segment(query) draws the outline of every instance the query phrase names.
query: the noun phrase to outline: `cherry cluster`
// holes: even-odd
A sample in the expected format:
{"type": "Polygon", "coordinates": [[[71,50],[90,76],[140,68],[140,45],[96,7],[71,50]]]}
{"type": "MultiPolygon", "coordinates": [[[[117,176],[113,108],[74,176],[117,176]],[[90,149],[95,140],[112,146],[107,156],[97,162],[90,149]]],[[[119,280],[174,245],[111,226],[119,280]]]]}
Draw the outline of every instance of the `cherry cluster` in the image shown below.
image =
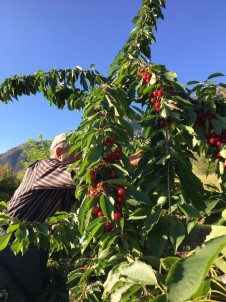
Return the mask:
{"type": "Polygon", "coordinates": [[[226,130],[223,130],[219,135],[213,132],[208,132],[206,135],[207,141],[208,139],[209,144],[216,148],[221,148],[222,144],[226,143],[226,130]]]}
{"type": "Polygon", "coordinates": [[[141,75],[142,75],[143,83],[144,84],[146,84],[150,82],[152,75],[151,73],[144,71],[138,70],[137,73],[141,75]]]}
{"type": "Polygon", "coordinates": [[[163,95],[163,90],[154,90],[152,94],[152,97],[150,98],[150,102],[154,105],[156,113],[159,113],[160,111],[161,104],[159,100],[160,100],[163,95]]]}
{"type": "MultiPolygon", "coordinates": [[[[112,229],[114,224],[113,221],[119,221],[123,217],[122,210],[123,205],[125,201],[126,191],[124,187],[110,184],[106,181],[109,179],[118,179],[118,174],[114,170],[114,166],[110,164],[113,163],[121,159],[122,150],[121,146],[116,145],[114,138],[109,136],[103,142],[104,149],[105,155],[103,158],[102,163],[96,168],[89,171],[90,180],[94,184],[90,186],[90,191],[87,197],[90,199],[94,197],[99,197],[103,194],[113,197],[115,201],[114,208],[114,216],[113,220],[105,223],[104,228],[105,232],[110,232],[112,229]]],[[[98,203],[92,207],[92,214],[96,215],[101,218],[105,216],[104,215],[98,203]]]]}
{"type": "MultiPolygon", "coordinates": [[[[219,135],[213,132],[209,131],[206,135],[207,140],[210,145],[217,150],[221,148],[223,143],[224,145],[226,142],[226,130],[223,130],[219,135]]],[[[226,168],[226,164],[225,160],[221,155],[219,151],[216,152],[218,152],[215,157],[217,159],[221,161],[224,161],[223,166],[224,164],[224,168],[226,168]]]]}
{"type": "Polygon", "coordinates": [[[207,124],[207,122],[211,121],[211,120],[216,118],[216,114],[215,112],[211,112],[209,111],[205,112],[204,110],[200,109],[196,109],[195,111],[197,115],[197,119],[196,122],[200,127],[205,129],[207,124]]]}

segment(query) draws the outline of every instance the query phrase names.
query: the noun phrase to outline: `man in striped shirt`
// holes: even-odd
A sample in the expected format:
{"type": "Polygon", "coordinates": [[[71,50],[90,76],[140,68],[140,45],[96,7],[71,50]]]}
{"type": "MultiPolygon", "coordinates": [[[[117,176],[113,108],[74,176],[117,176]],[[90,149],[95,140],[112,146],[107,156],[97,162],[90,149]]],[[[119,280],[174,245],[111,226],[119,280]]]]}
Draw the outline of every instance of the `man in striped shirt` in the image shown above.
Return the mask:
{"type": "MultiPolygon", "coordinates": [[[[8,204],[8,211],[11,217],[16,217],[22,220],[44,222],[47,217],[54,215],[56,211],[69,211],[75,201],[74,193],[75,187],[73,180],[73,176],[76,171],[76,169],[69,173],[70,164],[81,158],[81,154],[75,156],[75,154],[67,155],[70,147],[67,143],[67,134],[59,134],[53,141],[50,148],[51,152],[50,158],[39,160],[29,166],[21,183],[8,204]]],[[[23,256],[19,254],[15,256],[9,246],[0,252],[0,289],[11,289],[24,298],[24,302],[35,302],[40,294],[42,289],[45,273],[48,256],[48,252],[39,249],[35,246],[30,246],[28,250],[23,256]]],[[[142,155],[142,151],[130,156],[130,163],[132,169],[136,168],[142,155]]],[[[6,231],[0,227],[0,235],[6,231]]]]}
{"type": "MultiPolygon", "coordinates": [[[[74,193],[75,185],[73,181],[73,174],[68,172],[70,165],[81,157],[81,155],[74,156],[74,154],[68,155],[69,147],[66,141],[68,135],[64,134],[59,134],[53,141],[50,148],[51,152],[50,158],[39,160],[29,166],[21,183],[8,204],[8,211],[11,217],[16,217],[22,220],[44,222],[46,218],[52,215],[57,211],[69,211],[75,201],[74,193]]],[[[12,289],[19,295],[23,297],[25,302],[35,302],[41,291],[43,284],[48,255],[47,251],[39,250],[36,246],[31,246],[27,252],[23,256],[19,254],[15,256],[9,246],[0,253],[0,288],[8,289],[12,289]]],[[[0,235],[6,231],[2,228],[0,228],[0,235]]]]}

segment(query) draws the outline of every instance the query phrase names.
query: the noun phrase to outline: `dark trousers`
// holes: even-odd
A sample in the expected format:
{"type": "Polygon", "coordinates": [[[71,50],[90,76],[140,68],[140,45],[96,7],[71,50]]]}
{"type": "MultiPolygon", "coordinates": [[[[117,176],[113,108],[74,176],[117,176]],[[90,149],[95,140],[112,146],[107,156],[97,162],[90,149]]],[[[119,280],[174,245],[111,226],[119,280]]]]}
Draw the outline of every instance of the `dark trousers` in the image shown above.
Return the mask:
{"type": "MultiPolygon", "coordinates": [[[[0,252],[0,289],[9,289],[15,291],[15,293],[23,298],[25,302],[35,302],[40,294],[42,289],[45,275],[48,256],[48,251],[39,250],[37,246],[30,246],[27,252],[23,255],[20,254],[14,255],[9,246],[0,252]]],[[[0,227],[0,236],[4,233],[4,229],[0,227]]]]}

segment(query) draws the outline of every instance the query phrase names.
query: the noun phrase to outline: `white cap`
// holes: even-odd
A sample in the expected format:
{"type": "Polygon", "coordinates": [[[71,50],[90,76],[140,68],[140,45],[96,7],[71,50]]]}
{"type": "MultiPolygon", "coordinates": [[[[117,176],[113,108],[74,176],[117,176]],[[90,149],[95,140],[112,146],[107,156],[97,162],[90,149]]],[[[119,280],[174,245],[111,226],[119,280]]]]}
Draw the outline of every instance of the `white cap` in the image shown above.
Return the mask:
{"type": "Polygon", "coordinates": [[[66,133],[63,133],[58,135],[53,139],[51,146],[50,147],[51,152],[57,145],[58,145],[63,142],[65,142],[67,138],[67,134],[66,133]]]}

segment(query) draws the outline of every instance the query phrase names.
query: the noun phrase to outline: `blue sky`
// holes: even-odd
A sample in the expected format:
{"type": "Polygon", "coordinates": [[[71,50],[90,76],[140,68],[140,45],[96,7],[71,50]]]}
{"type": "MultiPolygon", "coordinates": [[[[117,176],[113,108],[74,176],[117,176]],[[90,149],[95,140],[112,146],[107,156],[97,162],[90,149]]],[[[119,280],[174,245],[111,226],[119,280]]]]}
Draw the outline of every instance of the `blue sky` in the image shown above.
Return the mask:
{"type": "MultiPolygon", "coordinates": [[[[93,62],[101,73],[106,74],[111,63],[127,39],[134,26],[131,21],[140,7],[141,1],[135,0],[66,0],[62,1],[56,0],[0,0],[0,35],[1,39],[0,56],[0,84],[6,78],[18,74],[31,74],[40,70],[48,71],[54,68],[72,68],[78,65],[86,70],[93,62]]],[[[159,20],[157,24],[156,43],[151,46],[152,52],[152,62],[166,65],[167,69],[178,73],[179,81],[184,84],[190,80],[204,81],[211,73],[218,72],[226,73],[226,44],[225,40],[226,28],[226,0],[168,0],[166,9],[162,11],[166,20],[159,20]]],[[[42,133],[46,139],[51,139],[57,134],[76,129],[81,121],[82,113],[76,111],[70,112],[66,109],[59,110],[55,107],[50,107],[49,102],[39,94],[35,96],[23,97],[6,105],[0,102],[0,154],[24,142],[31,138],[36,139],[38,134],[42,133]]],[[[221,82],[226,82],[226,77],[220,77],[221,82]]]]}

